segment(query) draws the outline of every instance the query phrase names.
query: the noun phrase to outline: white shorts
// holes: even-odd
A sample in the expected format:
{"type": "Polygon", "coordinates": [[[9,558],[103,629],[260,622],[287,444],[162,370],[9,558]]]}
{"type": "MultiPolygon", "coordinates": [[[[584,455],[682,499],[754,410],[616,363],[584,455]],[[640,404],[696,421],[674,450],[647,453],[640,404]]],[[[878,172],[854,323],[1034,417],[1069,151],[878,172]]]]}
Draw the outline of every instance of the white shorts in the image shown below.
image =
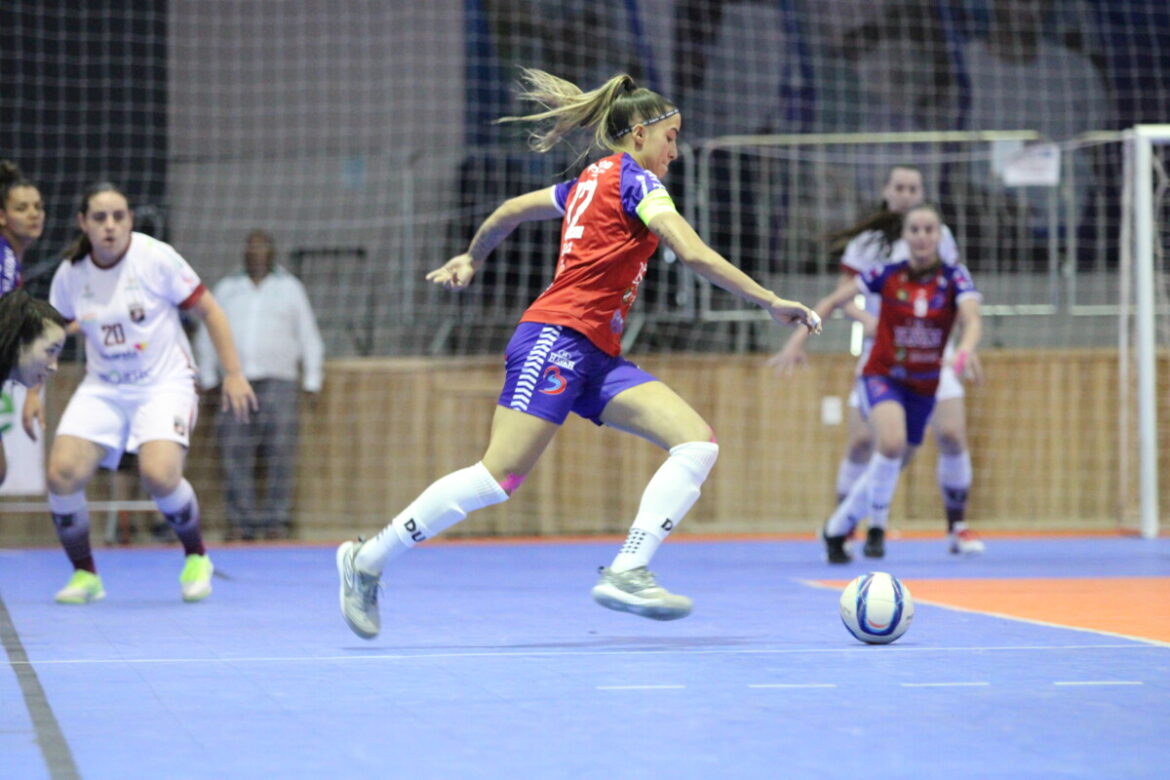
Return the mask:
{"type": "Polygon", "coordinates": [[[94,442],[106,448],[107,452],[100,465],[108,469],[116,469],[123,452],[136,453],[143,442],[158,440],[174,441],[189,449],[191,433],[197,421],[198,399],[194,385],[187,382],[148,386],[115,386],[87,377],[72,396],[56,429],[56,435],[68,435],[94,442]]]}
{"type": "MultiPolygon", "coordinates": [[[[954,399],[960,399],[965,397],[965,391],[962,383],[950,365],[944,365],[940,372],[940,380],[936,392],[936,401],[942,401],[954,399]]],[[[860,408],[859,400],[855,383],[848,398],[848,405],[852,408],[860,408]]]]}

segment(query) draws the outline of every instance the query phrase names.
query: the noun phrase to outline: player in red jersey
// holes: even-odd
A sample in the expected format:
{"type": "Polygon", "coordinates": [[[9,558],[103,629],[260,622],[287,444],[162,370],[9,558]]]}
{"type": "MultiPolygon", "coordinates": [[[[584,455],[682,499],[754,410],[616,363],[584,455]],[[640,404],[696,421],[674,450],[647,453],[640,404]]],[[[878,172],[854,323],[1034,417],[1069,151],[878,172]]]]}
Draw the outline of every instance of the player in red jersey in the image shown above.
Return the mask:
{"type": "Polygon", "coordinates": [[[885,529],[891,500],[901,468],[919,446],[935,402],[948,337],[956,321],[962,329],[953,364],[956,376],[981,380],[980,363],[972,358],[981,335],[980,296],[964,265],[944,263],[938,255],[943,225],[938,211],[933,205],[919,205],[906,212],[903,231],[908,256],[905,260],[877,266],[857,278],[856,289],[842,288],[824,300],[829,310],[843,305],[860,291],[880,295],[881,305],[872,350],[857,382],[862,411],[869,419],[876,434],[876,450],[867,468],[826,523],[822,534],[830,563],[845,563],[851,560],[843,545],[859,519],[869,514],[871,528],[885,529]]]}
{"type": "Polygon", "coordinates": [[[492,250],[523,221],[563,218],[555,279],[525,312],[507,348],[505,382],[494,416],[490,440],[481,461],[435,481],[370,541],[342,543],[337,554],[342,614],[352,630],[366,639],[376,636],[381,625],[376,603],[379,578],[387,561],[465,518],[468,512],[505,501],[521,484],[570,412],[602,424],[639,435],[670,453],[649,483],[625,543],[593,589],[593,598],[604,607],[661,620],[682,618],[691,612],[692,600],[659,587],[647,565],[658,547],[695,502],[719,452],[711,428],[699,414],[667,386],[620,355],[621,334],[652,255],[661,240],[697,274],[766,310],[776,322],[820,331],[820,319],[803,304],[778,298],[706,245],[676,209],[661,180],[676,157],[682,117],[677,106],[623,74],[588,92],[540,70],[523,70],[524,96],[545,108],[542,112],[501,121],[549,121],[551,126],[533,136],[533,149],[544,153],[575,129],[591,130],[596,145],[612,153],[590,164],[577,179],[506,200],[479,227],[468,250],[426,275],[429,281],[453,290],[467,286],[492,250]]]}

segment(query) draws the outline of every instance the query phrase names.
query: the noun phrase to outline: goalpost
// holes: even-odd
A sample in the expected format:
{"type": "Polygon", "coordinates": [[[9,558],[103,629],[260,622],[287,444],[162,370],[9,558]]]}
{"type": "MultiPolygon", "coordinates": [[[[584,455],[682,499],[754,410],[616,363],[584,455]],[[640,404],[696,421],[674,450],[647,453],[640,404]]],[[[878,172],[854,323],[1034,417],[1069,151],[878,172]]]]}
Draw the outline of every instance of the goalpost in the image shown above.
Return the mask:
{"type": "MultiPolygon", "coordinates": [[[[1145,539],[1158,536],[1159,523],[1157,382],[1156,297],[1165,298],[1158,261],[1164,256],[1160,232],[1165,229],[1161,216],[1165,208],[1166,170],[1163,164],[1164,149],[1170,145],[1170,124],[1158,125],[1138,125],[1127,133],[1127,193],[1129,202],[1124,214],[1123,234],[1129,232],[1133,240],[1123,242],[1124,269],[1132,268],[1135,309],[1136,353],[1133,360],[1137,368],[1137,423],[1139,458],[1138,468],[1140,499],[1140,533],[1145,539]]],[[[1128,371],[1128,341],[1122,337],[1122,372],[1128,371]]],[[[1123,288],[1123,335],[1125,331],[1125,307],[1130,303],[1123,288]]]]}

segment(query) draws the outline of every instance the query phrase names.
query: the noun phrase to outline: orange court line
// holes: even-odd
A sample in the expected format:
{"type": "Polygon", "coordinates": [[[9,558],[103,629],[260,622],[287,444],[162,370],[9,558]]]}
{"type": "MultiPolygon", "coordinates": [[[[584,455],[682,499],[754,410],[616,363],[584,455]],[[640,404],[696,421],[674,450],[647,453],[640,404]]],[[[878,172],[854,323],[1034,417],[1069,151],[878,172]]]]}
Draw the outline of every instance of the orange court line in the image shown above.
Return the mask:
{"type": "MultiPolygon", "coordinates": [[[[1138,639],[1170,643],[1170,577],[1121,577],[1117,578],[1019,579],[937,579],[904,581],[915,601],[1037,622],[1110,633],[1138,639]]],[[[844,588],[847,581],[817,581],[827,587],[844,588]]]]}

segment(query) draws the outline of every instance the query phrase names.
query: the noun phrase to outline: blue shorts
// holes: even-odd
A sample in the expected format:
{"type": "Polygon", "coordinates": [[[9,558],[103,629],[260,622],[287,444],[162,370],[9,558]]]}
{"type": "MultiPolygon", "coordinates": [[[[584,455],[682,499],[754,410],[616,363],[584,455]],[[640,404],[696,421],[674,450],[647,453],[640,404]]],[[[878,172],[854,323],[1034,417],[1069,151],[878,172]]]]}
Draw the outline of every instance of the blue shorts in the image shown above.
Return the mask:
{"type": "Polygon", "coordinates": [[[916,447],[923,442],[925,429],[937,399],[934,395],[928,396],[911,390],[904,385],[886,376],[874,375],[863,375],[858,380],[858,394],[861,400],[860,411],[867,420],[870,410],[877,404],[884,401],[895,401],[904,408],[906,417],[907,441],[916,447]]]}
{"type": "Polygon", "coordinates": [[[656,381],[655,377],[621,356],[610,356],[595,346],[582,334],[566,326],[524,322],[518,326],[506,348],[505,383],[498,400],[500,406],[517,410],[562,425],[570,411],[601,426],[600,417],[608,402],[622,391],[647,382],[656,381]]]}

